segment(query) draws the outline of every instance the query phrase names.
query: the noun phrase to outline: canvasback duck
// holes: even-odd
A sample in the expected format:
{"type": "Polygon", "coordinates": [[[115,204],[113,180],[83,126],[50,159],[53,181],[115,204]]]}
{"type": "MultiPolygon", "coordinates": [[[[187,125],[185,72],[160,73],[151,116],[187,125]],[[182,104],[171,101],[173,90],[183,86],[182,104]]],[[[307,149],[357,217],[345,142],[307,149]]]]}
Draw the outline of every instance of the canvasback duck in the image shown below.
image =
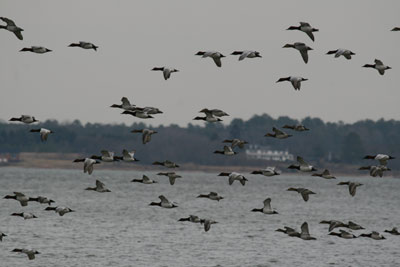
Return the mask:
{"type": "Polygon", "coordinates": [[[137,109],[133,110],[135,111],[127,110],[124,111],[120,114],[124,114],[131,115],[138,118],[144,119],[155,118],[152,116],[148,113],[144,111],[141,111],[137,109]]]}
{"type": "Polygon", "coordinates": [[[20,213],[12,213],[11,216],[18,216],[24,218],[24,220],[38,218],[37,216],[32,213],[24,212],[20,213]]]}
{"type": "Polygon", "coordinates": [[[20,192],[14,192],[13,191],[14,195],[7,195],[3,198],[6,199],[13,199],[18,201],[21,205],[22,206],[27,206],[29,201],[36,201],[36,199],[34,198],[29,197],[24,194],[20,192]]]}
{"type": "Polygon", "coordinates": [[[339,233],[334,232],[330,232],[328,235],[338,236],[338,237],[346,239],[350,239],[357,238],[355,235],[343,230],[339,230],[339,233]]]}
{"type": "Polygon", "coordinates": [[[280,175],[280,172],[277,171],[276,167],[267,167],[264,169],[256,170],[250,173],[253,174],[259,174],[269,177],[277,175],[280,175]]]}
{"type": "Polygon", "coordinates": [[[287,191],[294,191],[300,193],[302,197],[305,202],[307,202],[309,199],[309,195],[312,194],[317,194],[312,191],[308,189],[304,188],[294,188],[290,187],[292,188],[287,189],[287,191]]]}
{"type": "Polygon", "coordinates": [[[207,198],[211,200],[219,201],[225,198],[221,197],[223,196],[217,195],[219,194],[215,192],[211,192],[208,194],[200,194],[200,195],[196,197],[199,198],[207,198]]]}
{"type": "Polygon", "coordinates": [[[60,215],[58,216],[63,216],[68,213],[73,212],[75,212],[75,210],[73,210],[67,207],[48,207],[44,210],[49,211],[54,211],[60,215]]]}
{"type": "Polygon", "coordinates": [[[217,176],[227,176],[230,178],[228,179],[229,185],[232,185],[235,180],[239,181],[243,186],[245,185],[246,181],[248,181],[242,174],[235,172],[227,173],[229,172],[222,172],[217,176]]]}
{"type": "Polygon", "coordinates": [[[174,185],[176,179],[178,178],[182,178],[182,176],[178,175],[174,172],[159,172],[161,173],[157,173],[157,175],[161,175],[166,176],[169,178],[170,185],[174,185]]]}
{"type": "Polygon", "coordinates": [[[219,122],[223,120],[217,117],[214,117],[214,116],[210,114],[206,114],[206,115],[207,116],[203,117],[198,116],[193,119],[194,120],[203,120],[207,122],[219,122]]]}
{"type": "Polygon", "coordinates": [[[153,130],[147,129],[137,129],[130,131],[133,133],[142,133],[142,143],[145,144],[151,141],[151,137],[154,133],[155,134],[159,132],[153,130]]]}
{"type": "Polygon", "coordinates": [[[111,162],[118,161],[118,160],[114,155],[115,153],[110,151],[104,150],[100,150],[101,156],[93,155],[92,154],[91,159],[98,160],[100,160],[104,162],[111,162]]]}
{"type": "Polygon", "coordinates": [[[375,231],[371,232],[373,233],[367,234],[362,234],[358,237],[368,237],[375,240],[382,240],[387,239],[384,236],[379,233],[375,231]]]}
{"type": "Polygon", "coordinates": [[[19,40],[23,40],[22,30],[23,31],[24,31],[23,29],[17,26],[16,25],[13,20],[4,17],[0,17],[1,20],[6,23],[6,26],[2,25],[0,25],[0,29],[4,29],[9,31],[15,34],[15,35],[19,40]]]}
{"type": "Polygon", "coordinates": [[[14,118],[9,119],[9,121],[18,121],[23,123],[28,124],[36,122],[38,122],[38,120],[36,120],[34,116],[26,115],[22,115],[18,118],[12,117],[14,118]]]}
{"type": "Polygon", "coordinates": [[[41,46],[30,46],[32,47],[28,48],[27,47],[20,50],[20,52],[31,52],[39,54],[43,54],[45,53],[52,52],[52,50],[46,48],[41,46]]]}
{"type": "Polygon", "coordinates": [[[35,259],[35,255],[37,255],[41,253],[36,250],[28,249],[23,249],[16,248],[10,252],[15,252],[25,254],[27,255],[29,260],[33,260],[35,259]]]}
{"type": "Polygon", "coordinates": [[[160,194],[159,199],[162,201],[158,202],[152,202],[148,205],[153,206],[159,206],[163,208],[167,208],[169,209],[178,207],[178,206],[174,204],[175,203],[169,201],[165,196],[161,195],[160,194]]]}
{"type": "Polygon", "coordinates": [[[351,51],[347,49],[338,49],[336,50],[332,50],[327,52],[326,54],[329,55],[334,54],[335,56],[333,57],[337,58],[341,56],[345,57],[348,61],[349,60],[351,59],[353,55],[357,55],[351,51]]]}
{"type": "Polygon", "coordinates": [[[395,157],[389,155],[383,154],[377,154],[375,155],[368,155],[363,158],[366,159],[371,159],[379,161],[380,165],[387,165],[388,160],[395,159],[395,157]]]}
{"type": "Polygon", "coordinates": [[[111,192],[110,190],[105,187],[105,184],[98,180],[96,180],[96,187],[88,187],[84,190],[95,191],[100,193],[111,192]]]}
{"type": "Polygon", "coordinates": [[[293,44],[287,44],[282,47],[285,48],[293,48],[299,51],[302,57],[304,62],[307,64],[308,62],[308,51],[313,49],[305,44],[300,42],[296,42],[293,44]]]}
{"type": "Polygon", "coordinates": [[[200,223],[201,219],[197,216],[193,215],[189,215],[189,217],[185,218],[181,218],[177,221],[186,221],[194,223],[200,223]]]}
{"type": "Polygon", "coordinates": [[[392,69],[391,67],[384,65],[382,61],[377,59],[374,60],[375,64],[366,64],[362,67],[371,68],[373,68],[377,70],[378,71],[380,75],[384,75],[386,70],[392,69]]]}
{"type": "Polygon", "coordinates": [[[92,50],[97,51],[98,46],[94,45],[94,44],[89,42],[79,41],[79,43],[72,43],[68,46],[71,47],[79,47],[85,49],[94,49],[92,50]]]}
{"type": "Polygon", "coordinates": [[[47,141],[47,139],[49,135],[49,134],[54,133],[53,131],[43,128],[39,128],[41,129],[31,129],[30,132],[38,132],[40,133],[40,137],[42,142],[47,141]]]}
{"type": "Polygon", "coordinates": [[[158,182],[151,179],[148,176],[144,175],[143,174],[142,179],[134,179],[130,182],[136,182],[145,184],[149,184],[158,183],[158,182]]]}
{"type": "Polygon", "coordinates": [[[298,125],[287,125],[287,124],[282,127],[283,128],[289,129],[300,132],[305,131],[309,131],[309,129],[305,127],[306,126],[300,124],[298,125]]]}
{"type": "Polygon", "coordinates": [[[215,63],[218,66],[216,67],[221,67],[222,65],[221,58],[225,57],[224,55],[219,52],[215,51],[200,51],[195,54],[195,55],[202,56],[202,58],[204,58],[208,57],[212,58],[215,63]]]}
{"type": "Polygon", "coordinates": [[[233,151],[232,147],[228,146],[224,146],[222,151],[217,150],[213,152],[216,154],[221,154],[225,155],[230,156],[237,154],[237,152],[233,151]]]}
{"type": "Polygon", "coordinates": [[[352,197],[354,197],[356,193],[356,189],[358,186],[362,186],[363,184],[356,182],[352,182],[346,181],[348,182],[341,182],[336,185],[348,185],[349,189],[349,192],[352,197]]]}
{"type": "Polygon", "coordinates": [[[204,229],[206,233],[207,232],[210,230],[211,224],[215,224],[219,222],[209,219],[202,219],[201,218],[200,223],[204,225],[204,229]]]}
{"type": "Polygon", "coordinates": [[[208,116],[213,116],[218,117],[229,116],[229,114],[219,109],[210,109],[204,108],[198,113],[205,113],[207,117],[208,116]]]}
{"type": "Polygon", "coordinates": [[[290,77],[280,78],[276,83],[280,82],[287,81],[291,82],[292,85],[295,90],[300,90],[301,88],[301,82],[309,80],[307,79],[302,77],[296,76],[288,76],[290,77]]]}
{"type": "Polygon", "coordinates": [[[131,104],[127,97],[122,97],[121,100],[122,104],[118,105],[119,104],[114,104],[109,107],[115,108],[118,108],[126,110],[132,110],[132,111],[136,109],[136,105],[131,104]]]}
{"type": "Polygon", "coordinates": [[[297,165],[293,164],[288,167],[290,169],[296,169],[303,172],[307,172],[318,171],[314,167],[305,161],[302,157],[298,156],[297,157],[297,161],[299,164],[297,165]]]}
{"type": "Polygon", "coordinates": [[[270,215],[273,214],[278,214],[278,212],[274,210],[272,210],[271,205],[271,198],[268,198],[263,201],[264,207],[259,209],[255,208],[250,211],[255,212],[261,212],[261,213],[270,215]]]}
{"type": "Polygon", "coordinates": [[[400,235],[400,233],[396,227],[395,227],[393,228],[391,229],[393,230],[385,230],[383,231],[391,234],[394,235],[400,235]]]}
{"type": "Polygon", "coordinates": [[[140,161],[134,156],[136,151],[134,150],[130,152],[128,150],[124,149],[123,149],[122,153],[122,157],[118,156],[115,156],[116,161],[117,160],[121,160],[125,162],[135,162],[140,161]]]}
{"type": "Polygon", "coordinates": [[[309,229],[308,224],[309,223],[305,222],[301,225],[301,229],[300,238],[304,240],[316,240],[316,238],[311,236],[309,232],[309,229]]]}
{"type": "Polygon", "coordinates": [[[244,51],[235,51],[230,55],[240,55],[238,60],[241,61],[246,58],[262,58],[262,57],[258,51],[248,50],[244,51]]]}
{"type": "Polygon", "coordinates": [[[169,168],[178,168],[179,166],[179,165],[169,160],[166,160],[162,162],[156,161],[151,164],[154,165],[158,165],[163,166],[169,168]]]}
{"type": "Polygon", "coordinates": [[[336,179],[336,177],[330,174],[329,170],[326,169],[321,173],[320,174],[316,173],[312,174],[312,176],[316,176],[326,179],[336,179]]]}
{"type": "Polygon", "coordinates": [[[83,167],[84,173],[92,174],[92,173],[94,169],[94,164],[100,164],[100,161],[93,159],[89,158],[85,158],[83,159],[75,159],[74,162],[84,162],[84,166],[83,167]]]}
{"type": "Polygon", "coordinates": [[[313,28],[309,23],[305,22],[300,22],[300,25],[298,26],[291,26],[286,30],[297,30],[301,31],[305,33],[309,36],[312,41],[314,41],[314,37],[313,32],[318,32],[319,30],[320,29],[313,28]]]}
{"type": "Polygon", "coordinates": [[[273,126],[272,131],[275,133],[268,133],[264,135],[267,137],[271,137],[279,139],[285,139],[291,137],[292,135],[286,133],[274,127],[273,126]]]}
{"type": "Polygon", "coordinates": [[[380,165],[378,166],[363,166],[358,169],[361,170],[369,170],[370,172],[369,171],[370,176],[375,177],[380,176],[378,177],[383,177],[384,172],[386,171],[390,171],[392,170],[385,165],[380,165]]]}
{"type": "Polygon", "coordinates": [[[151,70],[154,71],[162,71],[163,73],[164,79],[167,80],[170,78],[171,74],[171,73],[178,72],[180,71],[178,70],[173,68],[167,67],[155,67],[151,70]]]}
{"type": "Polygon", "coordinates": [[[243,140],[238,139],[234,138],[236,139],[227,139],[222,142],[225,143],[231,143],[230,147],[232,148],[236,147],[236,146],[240,148],[244,148],[244,145],[247,144],[248,144],[248,142],[243,140]]]}

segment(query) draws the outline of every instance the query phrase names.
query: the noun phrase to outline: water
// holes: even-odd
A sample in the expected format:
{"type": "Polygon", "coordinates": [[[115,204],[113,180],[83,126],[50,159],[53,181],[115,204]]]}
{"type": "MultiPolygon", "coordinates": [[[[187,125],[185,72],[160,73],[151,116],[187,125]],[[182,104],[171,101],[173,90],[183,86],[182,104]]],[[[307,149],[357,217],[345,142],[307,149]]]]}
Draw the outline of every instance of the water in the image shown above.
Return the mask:
{"type": "Polygon", "coordinates": [[[46,206],[31,201],[27,207],[23,207],[15,200],[0,199],[0,230],[8,235],[0,245],[0,267],[26,266],[28,260],[25,255],[9,252],[15,248],[34,248],[41,252],[34,261],[29,261],[29,266],[51,267],[56,266],[175,266],[316,266],[400,266],[400,236],[384,234],[387,239],[379,241],[366,238],[347,240],[328,235],[328,225],[318,224],[322,220],[351,220],[365,227],[365,231],[353,231],[357,235],[375,230],[381,232],[394,226],[400,226],[399,202],[400,179],[353,178],[343,177],[336,180],[327,180],[306,175],[269,177],[248,175],[249,183],[243,186],[236,181],[232,186],[228,186],[228,178],[206,173],[178,172],[185,177],[177,180],[174,186],[169,185],[167,177],[148,172],[149,177],[158,180],[159,184],[147,185],[129,182],[134,178],[140,178],[142,174],[134,171],[95,171],[90,177],[77,170],[53,170],[0,168],[0,197],[18,190],[30,196],[42,195],[54,199],[57,205],[69,207],[78,211],[61,217],[51,211],[43,211],[46,206]],[[307,241],[289,237],[274,230],[285,225],[299,229],[304,220],[308,222],[311,235],[316,237],[317,241],[307,241]],[[199,224],[176,221],[191,214],[219,221],[206,233],[199,224]],[[266,197],[272,197],[272,207],[278,211],[279,215],[268,215],[250,212],[252,208],[261,208],[266,197]],[[157,201],[160,194],[178,203],[178,208],[170,209],[148,206],[150,202],[157,201]],[[364,185],[358,188],[355,198],[349,195],[347,186],[336,186],[337,182],[347,180],[363,181],[364,185]],[[289,187],[307,187],[318,194],[310,196],[309,202],[304,202],[298,193],[285,191],[289,187]],[[102,193],[83,190],[89,186],[93,186],[96,179],[103,181],[112,193],[102,193]],[[225,197],[221,202],[195,198],[199,194],[214,191],[225,197]],[[28,220],[8,215],[21,211],[32,212],[40,218],[28,220]]]}

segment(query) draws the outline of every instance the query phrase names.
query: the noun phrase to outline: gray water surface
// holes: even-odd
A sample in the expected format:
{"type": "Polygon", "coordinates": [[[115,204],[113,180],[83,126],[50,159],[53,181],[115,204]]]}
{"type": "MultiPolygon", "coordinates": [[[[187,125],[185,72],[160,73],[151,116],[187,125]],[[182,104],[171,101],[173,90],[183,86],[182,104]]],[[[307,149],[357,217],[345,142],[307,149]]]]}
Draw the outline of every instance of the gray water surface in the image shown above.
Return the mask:
{"type": "Polygon", "coordinates": [[[15,200],[0,199],[0,231],[9,235],[0,244],[0,267],[37,266],[43,267],[66,266],[175,266],[308,266],[312,267],[331,266],[400,266],[400,236],[393,236],[382,231],[396,226],[400,228],[400,179],[360,177],[340,177],[336,180],[327,180],[306,175],[265,177],[247,174],[249,181],[244,187],[236,181],[232,186],[228,186],[228,178],[209,173],[179,172],[184,178],[177,180],[174,186],[169,185],[167,176],[157,176],[155,172],[145,172],[151,178],[157,180],[158,184],[147,185],[129,182],[134,178],[141,178],[143,173],[132,171],[96,171],[91,175],[83,174],[81,170],[61,170],[0,168],[0,197],[19,191],[33,197],[40,195],[56,200],[56,205],[69,207],[77,211],[62,217],[51,211],[44,211],[46,206],[32,201],[24,208],[15,200]],[[318,224],[322,220],[333,219],[344,221],[351,220],[362,225],[367,230],[353,231],[355,235],[377,231],[383,233],[387,239],[378,241],[367,238],[347,240],[328,235],[328,225],[318,224]],[[317,241],[306,241],[288,236],[274,230],[288,225],[299,230],[304,221],[308,222],[311,234],[317,241]],[[209,232],[205,232],[201,225],[187,222],[178,222],[179,218],[186,217],[191,214],[215,220],[220,223],[212,225],[209,232]],[[249,211],[254,208],[261,208],[266,197],[272,197],[272,207],[278,211],[279,215],[266,215],[249,211]],[[148,205],[153,201],[157,201],[160,194],[179,204],[177,209],[167,209],[148,205]],[[9,252],[15,248],[33,248],[41,252],[34,261],[29,261],[25,255],[9,252]],[[349,195],[347,186],[337,186],[338,181],[361,181],[364,185],[358,188],[355,198],[349,195]],[[304,202],[298,193],[286,191],[288,187],[305,187],[317,193],[310,196],[309,202],[304,202]],[[112,193],[99,193],[83,189],[94,184],[96,179],[103,181],[112,193]],[[199,193],[217,192],[225,198],[219,202],[195,198],[199,193]],[[11,212],[33,212],[39,218],[30,220],[10,216],[11,212]]]}

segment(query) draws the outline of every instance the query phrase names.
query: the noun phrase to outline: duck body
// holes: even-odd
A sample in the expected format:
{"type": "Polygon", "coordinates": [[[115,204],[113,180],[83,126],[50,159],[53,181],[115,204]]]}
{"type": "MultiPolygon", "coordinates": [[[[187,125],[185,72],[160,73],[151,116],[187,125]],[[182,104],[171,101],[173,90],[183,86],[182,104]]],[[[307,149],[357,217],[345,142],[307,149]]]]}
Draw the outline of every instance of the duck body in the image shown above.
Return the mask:
{"type": "Polygon", "coordinates": [[[373,68],[377,70],[378,71],[380,75],[384,75],[386,70],[392,69],[391,67],[384,65],[382,61],[377,59],[374,60],[375,64],[366,64],[362,67],[371,68],[373,68]]]}
{"type": "Polygon", "coordinates": [[[79,47],[85,49],[94,49],[92,50],[97,51],[98,46],[97,46],[92,43],[88,42],[81,41],[77,43],[72,43],[68,46],[71,47],[79,47]]]}
{"type": "Polygon", "coordinates": [[[273,127],[272,131],[275,133],[268,133],[264,136],[276,138],[279,139],[285,139],[291,137],[292,135],[286,133],[274,127],[273,127]]]}
{"type": "Polygon", "coordinates": [[[158,165],[163,166],[169,168],[178,168],[179,166],[179,165],[169,160],[166,160],[162,162],[156,161],[151,164],[154,165],[158,165]]]}
{"type": "Polygon", "coordinates": [[[35,255],[37,255],[41,253],[36,250],[28,249],[21,249],[16,248],[10,252],[13,252],[22,253],[27,255],[29,260],[33,260],[35,259],[35,255]]]}
{"type": "Polygon", "coordinates": [[[49,135],[50,134],[54,133],[53,131],[43,128],[39,128],[41,129],[31,129],[30,132],[39,132],[40,134],[41,140],[42,142],[47,141],[47,139],[49,135]]]}
{"type": "Polygon", "coordinates": [[[170,185],[174,185],[176,179],[178,178],[182,178],[182,176],[178,175],[174,172],[161,172],[156,175],[163,175],[168,177],[169,179],[170,185]]]}
{"type": "Polygon", "coordinates": [[[244,186],[247,180],[242,174],[235,172],[230,173],[224,172],[223,172],[218,175],[219,176],[227,176],[229,177],[228,181],[229,185],[232,185],[234,181],[238,181],[244,186]]]}
{"type": "Polygon", "coordinates": [[[89,187],[84,190],[86,190],[98,192],[100,193],[111,192],[110,190],[105,187],[105,184],[98,180],[96,180],[96,187],[89,187]]]}
{"type": "Polygon", "coordinates": [[[48,207],[44,210],[49,211],[54,211],[60,215],[58,216],[63,216],[68,213],[73,212],[75,212],[75,210],[73,210],[67,207],[48,207]]]}
{"type": "Polygon", "coordinates": [[[348,60],[350,60],[355,53],[347,49],[338,49],[336,50],[332,50],[327,52],[326,54],[329,55],[334,54],[335,56],[333,57],[337,58],[341,56],[345,57],[348,60]]]}
{"type": "Polygon", "coordinates": [[[52,50],[46,48],[41,46],[32,46],[29,48],[27,47],[20,50],[20,52],[32,52],[38,54],[42,54],[50,52],[52,52],[52,50]]]}
{"type": "Polygon", "coordinates": [[[177,206],[173,203],[168,200],[165,196],[161,195],[160,194],[159,198],[161,201],[157,203],[158,202],[154,202],[150,203],[150,206],[159,206],[163,208],[167,208],[169,209],[179,207],[177,206]]]}
{"type": "Polygon", "coordinates": [[[321,173],[320,174],[316,173],[312,174],[312,176],[316,176],[326,179],[336,179],[336,177],[330,174],[329,170],[326,169],[321,173]]]}
{"type": "Polygon", "coordinates": [[[96,164],[100,164],[100,161],[99,161],[95,159],[89,158],[85,158],[83,159],[75,159],[74,162],[82,162],[84,163],[83,167],[84,173],[88,173],[90,176],[93,172],[95,163],[96,164]]]}
{"type": "Polygon", "coordinates": [[[171,73],[178,72],[180,71],[178,70],[173,68],[167,67],[155,67],[151,70],[154,71],[161,71],[163,72],[163,76],[165,80],[168,80],[170,78],[171,74],[171,73]]]}
{"type": "Polygon", "coordinates": [[[221,67],[222,65],[221,58],[226,57],[219,52],[215,51],[200,51],[195,54],[195,55],[202,56],[202,58],[204,58],[208,57],[212,58],[214,62],[217,66],[217,67],[221,67]]]}
{"type": "Polygon", "coordinates": [[[302,77],[296,76],[288,76],[290,77],[280,78],[276,83],[280,82],[287,81],[291,82],[292,85],[295,90],[300,90],[301,88],[301,82],[309,80],[307,79],[302,77]]]}
{"type": "Polygon", "coordinates": [[[247,144],[248,144],[248,142],[243,140],[238,139],[234,138],[236,139],[227,139],[222,142],[225,143],[231,143],[231,148],[237,147],[236,146],[240,148],[244,148],[244,145],[247,144]]]}
{"type": "Polygon", "coordinates": [[[239,55],[239,59],[237,60],[241,61],[245,59],[246,58],[262,58],[262,57],[258,51],[250,50],[246,50],[244,51],[235,51],[230,55],[239,55]]]}
{"type": "Polygon", "coordinates": [[[296,169],[303,172],[307,172],[318,171],[314,167],[305,161],[302,157],[298,156],[297,157],[297,161],[299,164],[297,165],[293,164],[288,167],[290,169],[296,169]]]}
{"type": "Polygon", "coordinates": [[[250,174],[259,174],[269,177],[277,175],[281,175],[280,174],[276,169],[275,167],[267,167],[267,168],[259,170],[254,171],[250,174]]]}
{"type": "Polygon", "coordinates": [[[134,179],[130,182],[136,182],[146,184],[150,184],[157,183],[157,181],[151,180],[148,176],[144,175],[143,175],[142,179],[134,179]]]}
{"type": "Polygon", "coordinates": [[[233,151],[232,147],[228,146],[224,146],[223,150],[221,151],[217,150],[213,152],[216,154],[220,154],[228,156],[232,156],[238,153],[234,151],[233,151]]]}
{"type": "Polygon", "coordinates": [[[278,212],[274,210],[272,210],[271,205],[271,198],[268,198],[263,201],[264,207],[259,209],[256,208],[251,210],[253,212],[261,212],[261,213],[269,215],[278,214],[278,212]]]}
{"type": "Polygon", "coordinates": [[[133,133],[142,133],[142,143],[145,144],[151,141],[151,137],[152,135],[157,133],[157,131],[152,130],[148,129],[144,128],[146,129],[139,129],[130,131],[133,133]]]}
{"type": "Polygon", "coordinates": [[[36,122],[38,122],[38,120],[36,120],[34,116],[26,115],[22,115],[18,118],[14,118],[16,117],[11,118],[9,121],[18,121],[26,124],[30,124],[36,122]]]}
{"type": "Polygon", "coordinates": [[[37,218],[38,218],[37,216],[32,213],[24,212],[20,213],[14,213],[10,215],[13,216],[18,216],[24,218],[24,220],[32,219],[37,218]]]}
{"type": "Polygon", "coordinates": [[[287,124],[282,127],[283,128],[289,129],[300,132],[306,131],[309,131],[309,129],[303,125],[299,124],[300,125],[287,125],[287,124]]]}
{"type": "Polygon", "coordinates": [[[309,195],[312,194],[317,194],[312,191],[308,189],[304,188],[294,188],[290,187],[292,188],[287,189],[287,191],[294,191],[300,193],[302,197],[305,202],[307,202],[309,199],[309,195]]]}
{"type": "Polygon", "coordinates": [[[297,30],[301,31],[305,33],[309,36],[312,41],[316,41],[315,40],[313,33],[314,32],[318,32],[319,30],[320,29],[313,28],[309,23],[305,22],[300,22],[300,25],[298,26],[291,26],[286,30],[297,30]]]}
{"type": "Polygon", "coordinates": [[[215,192],[211,192],[208,194],[200,194],[200,195],[196,197],[199,198],[207,198],[211,200],[219,201],[225,198],[222,198],[224,197],[217,195],[219,194],[215,192]]]}
{"type": "Polygon", "coordinates": [[[201,221],[201,220],[198,216],[192,215],[188,216],[190,217],[185,218],[181,218],[177,221],[186,221],[194,223],[200,223],[201,221]]]}
{"type": "Polygon", "coordinates": [[[305,44],[300,42],[297,42],[293,44],[287,44],[282,47],[285,48],[293,48],[299,51],[302,57],[303,61],[307,64],[308,62],[308,51],[313,50],[313,49],[305,44]]]}

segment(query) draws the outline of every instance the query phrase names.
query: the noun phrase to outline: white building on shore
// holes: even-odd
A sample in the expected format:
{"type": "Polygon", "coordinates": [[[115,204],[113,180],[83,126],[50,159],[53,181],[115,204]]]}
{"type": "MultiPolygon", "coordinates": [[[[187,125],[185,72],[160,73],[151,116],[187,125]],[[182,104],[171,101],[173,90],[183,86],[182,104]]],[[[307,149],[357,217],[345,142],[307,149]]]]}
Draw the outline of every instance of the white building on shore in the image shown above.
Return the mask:
{"type": "Polygon", "coordinates": [[[290,154],[288,150],[284,151],[274,150],[272,150],[268,147],[253,145],[254,146],[249,146],[249,147],[245,152],[247,159],[253,159],[271,161],[278,161],[282,162],[295,160],[293,154],[290,154]]]}

